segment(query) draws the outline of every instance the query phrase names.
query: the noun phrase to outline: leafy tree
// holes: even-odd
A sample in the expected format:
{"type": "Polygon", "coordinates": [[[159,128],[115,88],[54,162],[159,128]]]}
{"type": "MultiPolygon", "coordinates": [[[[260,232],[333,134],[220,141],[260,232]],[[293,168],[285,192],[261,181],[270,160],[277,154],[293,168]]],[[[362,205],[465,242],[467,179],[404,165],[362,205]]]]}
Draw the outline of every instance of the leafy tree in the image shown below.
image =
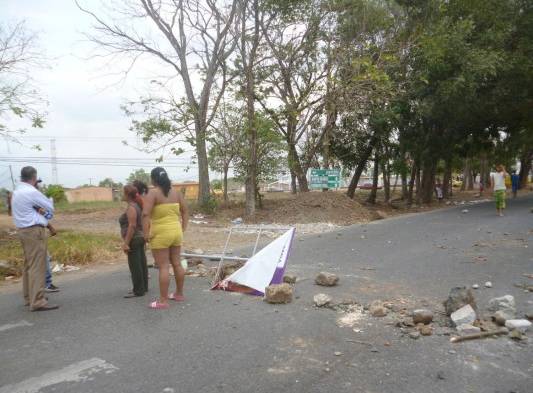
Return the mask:
{"type": "Polygon", "coordinates": [[[39,93],[32,78],[33,68],[42,67],[45,61],[37,46],[37,35],[29,30],[24,22],[19,22],[11,26],[6,23],[0,23],[0,136],[17,139],[14,134],[24,132],[28,126],[41,129],[44,125],[44,114],[41,109],[46,103],[39,93]],[[10,127],[8,123],[17,120],[15,124],[22,124],[17,128],[10,127]]]}
{"type": "Polygon", "coordinates": [[[99,187],[106,187],[115,189],[119,189],[123,187],[122,183],[113,181],[114,180],[110,178],[106,178],[99,182],[99,187]]]}
{"type": "Polygon", "coordinates": [[[66,201],[66,196],[64,188],[60,185],[58,185],[50,184],[43,188],[43,193],[48,197],[53,199],[55,203],[66,201]]]}
{"type": "Polygon", "coordinates": [[[142,181],[143,182],[148,185],[149,183],[150,185],[150,174],[145,171],[143,168],[136,170],[129,175],[127,179],[127,183],[132,183],[136,180],[142,181]]]}

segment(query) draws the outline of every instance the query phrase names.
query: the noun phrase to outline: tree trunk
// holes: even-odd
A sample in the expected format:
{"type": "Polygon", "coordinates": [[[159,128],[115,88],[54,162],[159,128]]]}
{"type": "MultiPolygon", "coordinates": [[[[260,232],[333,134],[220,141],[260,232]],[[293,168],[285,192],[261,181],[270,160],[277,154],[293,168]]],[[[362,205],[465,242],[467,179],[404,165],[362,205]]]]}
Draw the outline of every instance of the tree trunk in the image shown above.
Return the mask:
{"type": "Polygon", "coordinates": [[[371,191],[369,197],[368,196],[367,202],[371,204],[375,204],[376,202],[378,184],[379,176],[379,155],[376,151],[374,160],[373,177],[373,183],[371,191]]]}
{"type": "Polygon", "coordinates": [[[449,158],[445,160],[445,167],[442,186],[443,196],[443,198],[448,199],[451,195],[451,187],[452,165],[451,158],[449,158]]]}
{"type": "Polygon", "coordinates": [[[411,206],[413,202],[413,197],[416,177],[418,172],[418,167],[417,169],[418,164],[414,161],[412,166],[411,171],[408,190],[407,202],[409,206],[411,206]]]}
{"type": "Polygon", "coordinates": [[[254,30],[251,49],[247,55],[247,28],[246,24],[248,7],[244,6],[243,12],[241,38],[241,54],[245,75],[245,89],[247,113],[247,136],[249,147],[249,155],[247,165],[247,170],[245,184],[245,194],[246,212],[247,216],[251,217],[255,216],[256,208],[256,191],[258,187],[257,182],[257,130],[255,118],[255,84],[254,67],[257,51],[259,44],[260,25],[259,8],[258,0],[253,0],[252,9],[254,20],[254,30]]]}
{"type": "Polygon", "coordinates": [[[362,173],[366,166],[368,160],[372,152],[377,141],[377,139],[374,135],[363,153],[361,158],[357,165],[353,176],[350,182],[347,192],[347,196],[352,199],[354,198],[355,192],[362,173]]]}
{"type": "Polygon", "coordinates": [[[402,170],[401,175],[401,188],[402,186],[401,199],[403,200],[407,200],[408,198],[409,191],[408,190],[407,173],[406,170],[402,170]]]}
{"type": "Polygon", "coordinates": [[[435,170],[436,164],[433,160],[425,163],[422,175],[421,186],[421,198],[422,202],[428,204],[432,202],[434,192],[435,174],[435,170]]]}
{"type": "Polygon", "coordinates": [[[224,165],[223,172],[223,199],[225,204],[229,203],[228,202],[228,175],[229,165],[224,165]]]}
{"type": "Polygon", "coordinates": [[[463,182],[461,186],[461,191],[470,190],[474,189],[473,188],[473,183],[471,167],[471,159],[466,157],[463,170],[463,182]]]}
{"type": "Polygon", "coordinates": [[[291,192],[292,194],[296,194],[297,192],[297,188],[296,175],[292,169],[290,169],[291,181],[291,192]]]}
{"type": "Polygon", "coordinates": [[[528,181],[529,172],[531,171],[533,156],[533,150],[528,150],[530,151],[526,151],[521,155],[520,160],[519,184],[519,188],[522,189],[527,187],[528,181]]]}
{"type": "Polygon", "coordinates": [[[419,205],[420,205],[421,199],[421,170],[418,168],[417,168],[415,180],[416,188],[416,204],[419,205]]]}
{"type": "Polygon", "coordinates": [[[390,176],[389,165],[387,161],[388,160],[384,160],[382,164],[383,187],[384,193],[384,200],[385,204],[389,204],[390,202],[391,191],[390,182],[390,176]]]}
{"type": "Polygon", "coordinates": [[[208,160],[206,148],[205,133],[205,129],[197,125],[196,134],[196,151],[198,163],[199,181],[199,190],[198,201],[201,206],[205,206],[209,201],[211,197],[210,192],[209,169],[208,164],[208,160]]]}
{"type": "Polygon", "coordinates": [[[289,151],[288,155],[289,157],[289,164],[296,177],[298,181],[299,189],[300,192],[307,192],[309,191],[307,179],[306,174],[302,168],[300,160],[294,143],[289,143],[289,151]]]}

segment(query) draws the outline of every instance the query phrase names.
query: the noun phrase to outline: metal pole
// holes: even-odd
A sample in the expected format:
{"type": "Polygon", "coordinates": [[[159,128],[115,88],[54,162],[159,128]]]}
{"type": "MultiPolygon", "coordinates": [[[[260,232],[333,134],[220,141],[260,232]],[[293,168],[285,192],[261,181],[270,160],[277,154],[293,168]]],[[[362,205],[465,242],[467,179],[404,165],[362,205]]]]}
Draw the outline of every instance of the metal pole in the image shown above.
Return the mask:
{"type": "Polygon", "coordinates": [[[227,238],[225,244],[217,269],[212,285],[213,287],[219,280],[219,278],[224,260],[227,248],[232,232],[233,228],[231,227],[227,238]]]}
{"type": "Polygon", "coordinates": [[[258,245],[259,240],[261,235],[262,230],[262,226],[261,226],[258,233],[254,247],[252,254],[252,256],[255,255],[258,245]]]}

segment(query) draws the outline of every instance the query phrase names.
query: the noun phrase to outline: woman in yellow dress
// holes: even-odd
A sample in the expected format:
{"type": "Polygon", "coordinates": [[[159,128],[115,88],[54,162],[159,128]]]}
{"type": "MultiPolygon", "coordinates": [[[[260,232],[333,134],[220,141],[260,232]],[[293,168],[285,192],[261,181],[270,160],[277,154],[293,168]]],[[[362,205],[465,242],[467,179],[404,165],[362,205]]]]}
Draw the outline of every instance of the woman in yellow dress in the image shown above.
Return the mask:
{"type": "Polygon", "coordinates": [[[180,256],[183,234],[186,229],[188,221],[188,211],[183,196],[179,191],[172,189],[171,182],[166,171],[160,167],[156,167],[151,172],[151,179],[153,187],[144,198],[143,217],[143,230],[146,241],[149,242],[155,262],[159,269],[160,298],[149,305],[150,308],[159,309],[165,309],[169,308],[168,299],[184,301],[183,290],[185,271],[180,262],[180,256]],[[176,283],[176,292],[169,294],[169,265],[172,265],[176,283]]]}

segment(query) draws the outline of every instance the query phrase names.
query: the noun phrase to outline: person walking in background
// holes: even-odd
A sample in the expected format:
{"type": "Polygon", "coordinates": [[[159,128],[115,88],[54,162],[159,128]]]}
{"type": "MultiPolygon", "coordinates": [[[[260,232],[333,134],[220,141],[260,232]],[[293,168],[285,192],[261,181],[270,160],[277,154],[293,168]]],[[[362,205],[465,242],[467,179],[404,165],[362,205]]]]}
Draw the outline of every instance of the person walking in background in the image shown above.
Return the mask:
{"type": "Polygon", "coordinates": [[[180,262],[180,256],[183,234],[187,227],[188,219],[188,211],[182,194],[171,187],[171,182],[166,171],[160,167],[156,167],[151,172],[151,181],[155,188],[150,190],[146,196],[143,211],[143,230],[145,238],[150,244],[155,261],[159,268],[159,275],[160,297],[148,306],[154,309],[168,309],[168,298],[178,301],[184,301],[183,291],[185,271],[180,262]],[[177,292],[169,294],[169,264],[173,266],[177,292]]]}
{"type": "Polygon", "coordinates": [[[36,169],[30,166],[21,169],[21,181],[14,192],[12,199],[12,210],[13,218],[24,253],[23,282],[23,293],[25,304],[29,306],[31,311],[46,311],[59,308],[59,305],[49,305],[44,295],[45,291],[45,283],[47,248],[47,239],[46,228],[48,224],[48,218],[39,213],[35,208],[37,206],[48,211],[51,216],[54,212],[53,203],[36,188],[38,182],[36,169]]]}
{"type": "Polygon", "coordinates": [[[496,172],[492,172],[490,176],[491,184],[491,188],[493,192],[495,200],[497,212],[498,216],[503,216],[503,212],[506,207],[506,192],[505,177],[508,176],[504,166],[499,163],[496,167],[496,172]]]}
{"type": "Polygon", "coordinates": [[[119,221],[123,242],[122,249],[127,254],[133,287],[132,293],[124,296],[126,298],[130,298],[144,295],[148,290],[148,273],[145,249],[145,240],[143,235],[142,222],[142,214],[143,202],[138,192],[137,188],[132,185],[126,185],[123,190],[123,199],[128,204],[125,212],[119,217],[119,221]]]}
{"type": "Polygon", "coordinates": [[[517,196],[517,192],[519,188],[520,184],[520,180],[519,176],[516,172],[516,170],[513,170],[511,176],[511,183],[513,198],[516,198],[517,196]]]}

